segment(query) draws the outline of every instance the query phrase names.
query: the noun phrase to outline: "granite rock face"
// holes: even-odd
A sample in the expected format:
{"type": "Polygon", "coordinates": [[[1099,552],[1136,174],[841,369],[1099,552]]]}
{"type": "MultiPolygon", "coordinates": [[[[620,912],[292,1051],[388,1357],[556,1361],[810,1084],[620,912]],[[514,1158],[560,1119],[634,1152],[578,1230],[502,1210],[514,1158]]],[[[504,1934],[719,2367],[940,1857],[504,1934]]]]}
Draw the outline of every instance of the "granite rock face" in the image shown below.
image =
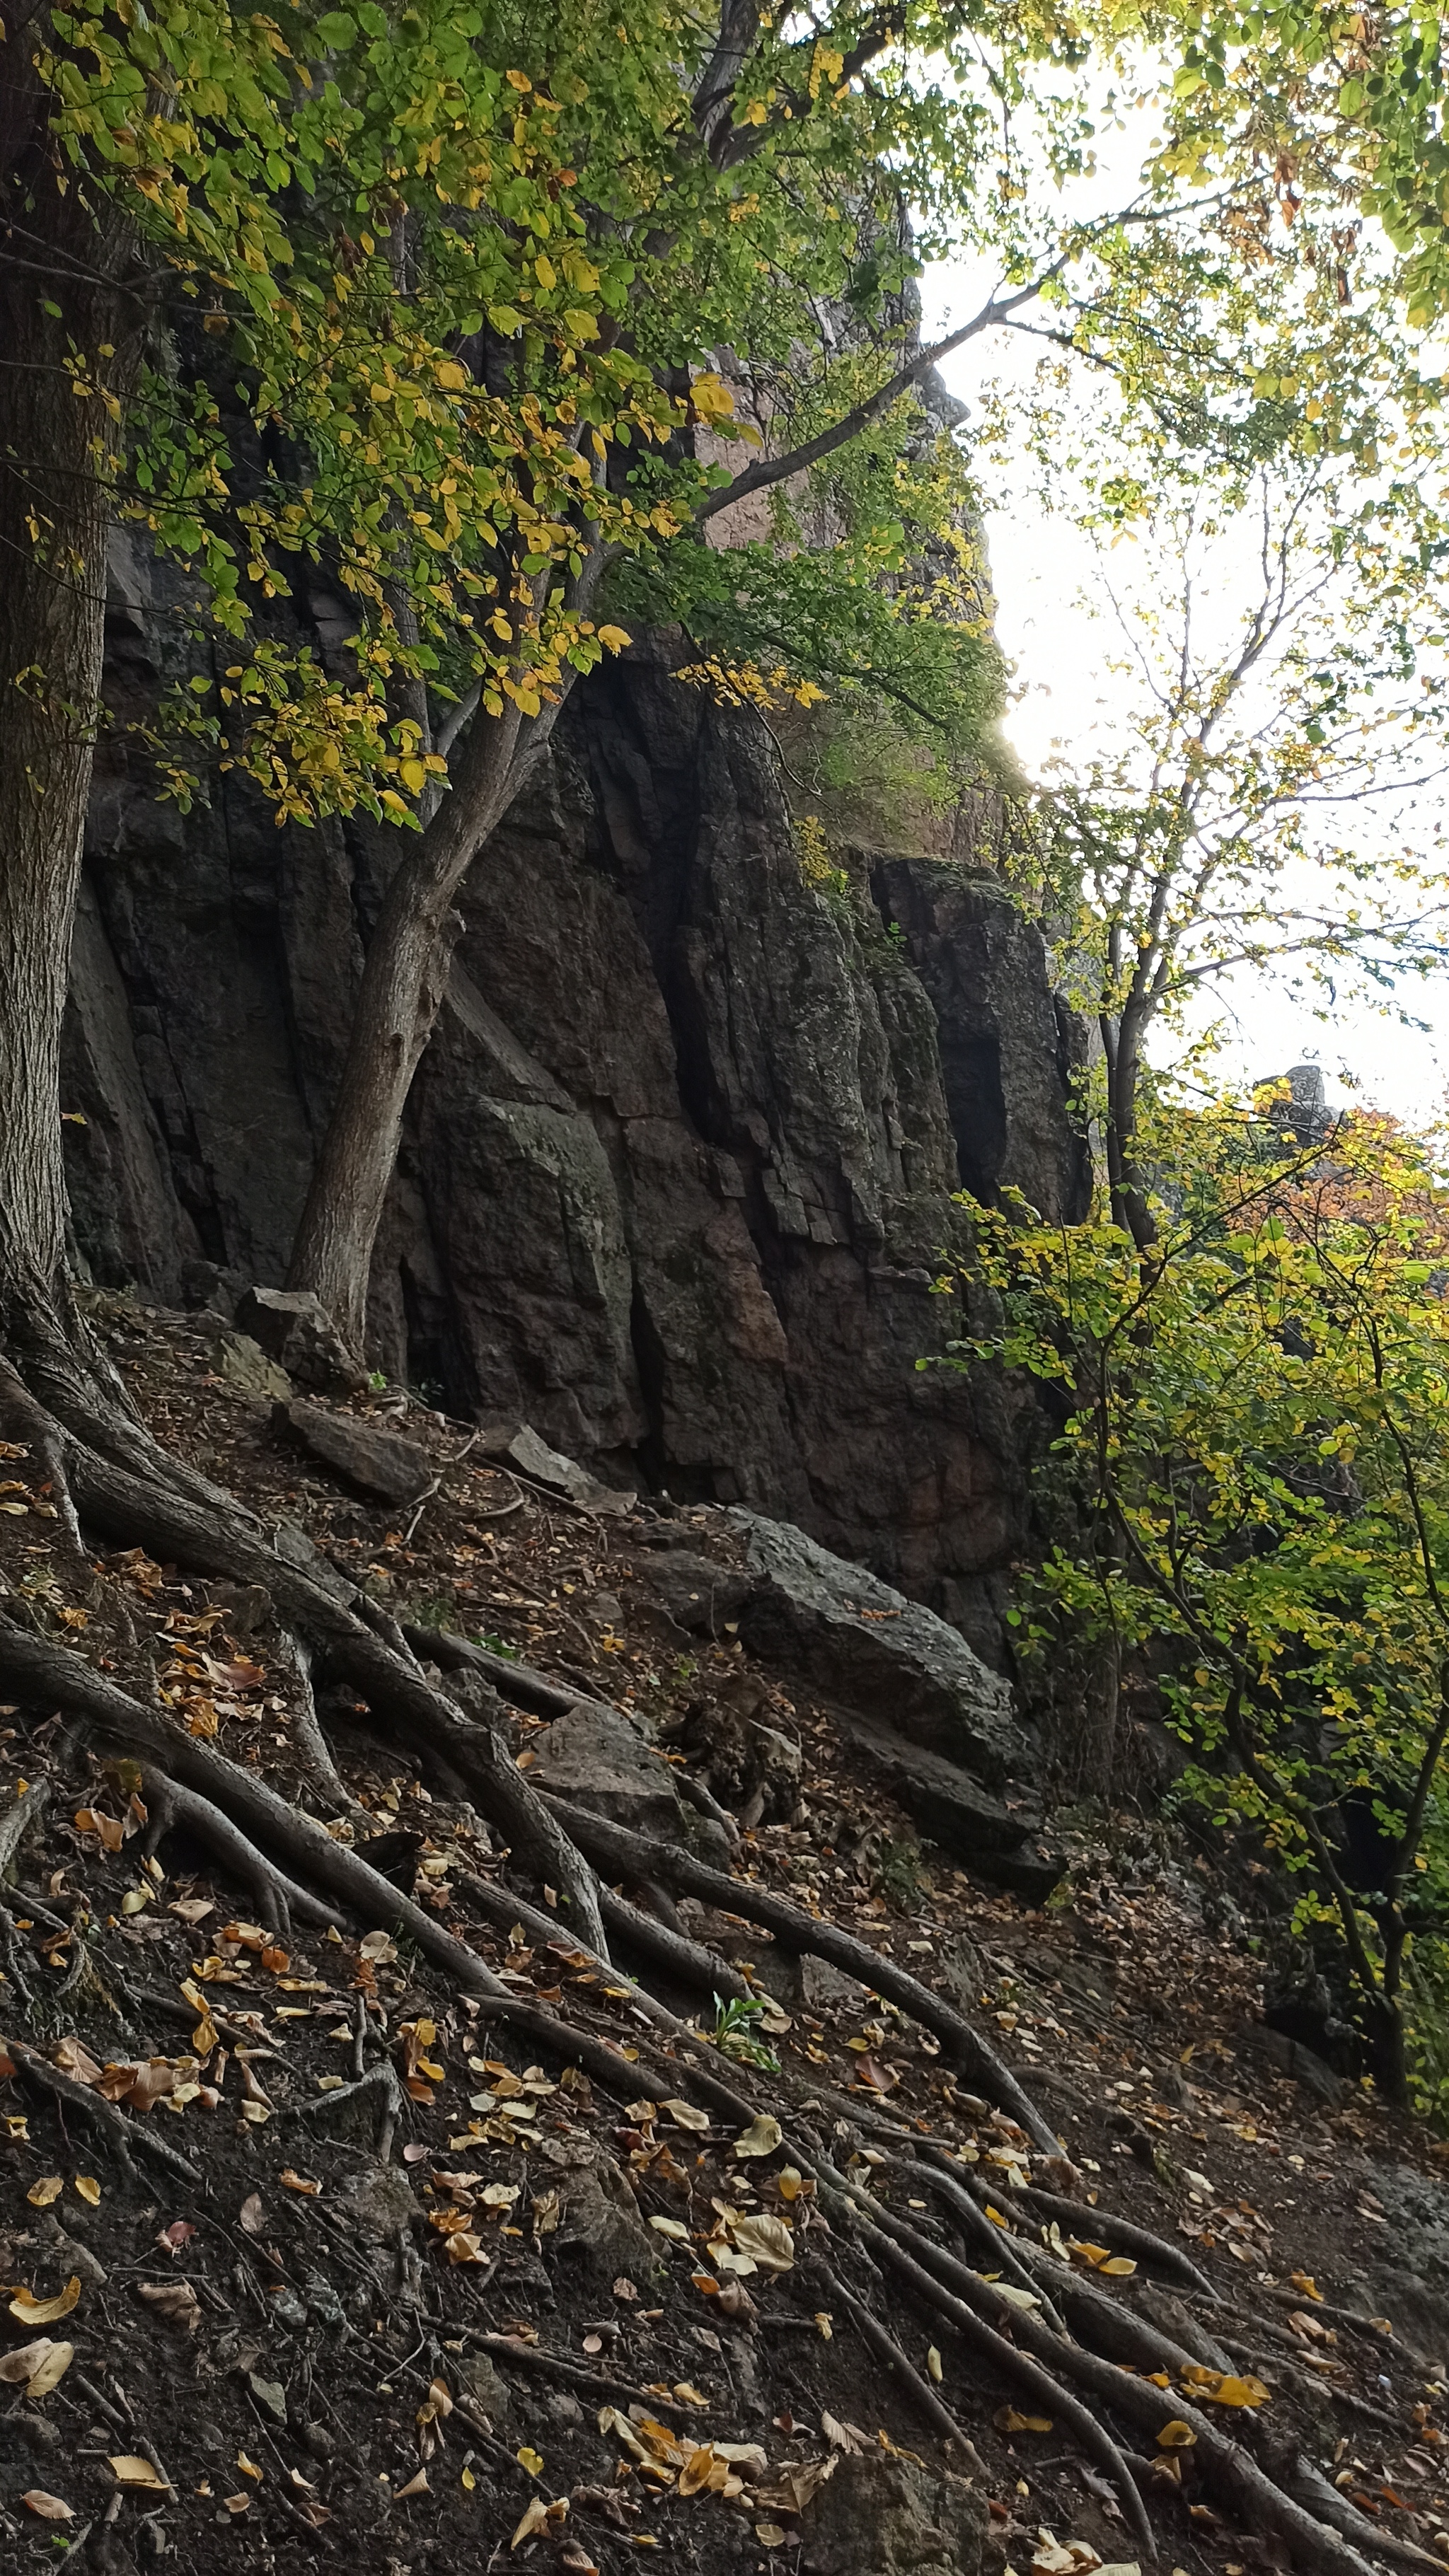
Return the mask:
{"type": "MultiPolygon", "coordinates": [[[[410,1101],[405,1147],[374,1264],[368,1360],[487,1425],[525,1426],[613,1488],[649,1487],[787,1518],[939,1610],[991,1653],[1000,1573],[1021,1533],[1034,1417],[999,1384],[914,1365],[950,1338],[954,1301],[930,1294],[943,1247],[961,1238],[955,1189],[1017,1184],[1047,1216],[1080,1205],[1085,1163],[1068,1114],[1071,1030],[1057,1020],[1042,940],[981,869],[877,853],[848,902],[804,872],[765,732],[677,683],[654,647],[579,686],[559,727],[549,768],[474,869],[448,1000],[410,1101]]],[[[120,724],[98,756],[66,1057],[67,1141],[78,1244],[98,1279],[177,1300],[197,1277],[279,1285],[345,1044],[348,1004],[396,845],[373,828],[280,829],[245,782],[217,780],[211,807],[181,818],[133,774],[120,724]]],[[[110,624],[110,696],[122,719],[192,667],[160,575],[121,560],[110,624]]],[[[309,607],[324,657],[345,630],[346,611],[319,593],[309,607]]]]}

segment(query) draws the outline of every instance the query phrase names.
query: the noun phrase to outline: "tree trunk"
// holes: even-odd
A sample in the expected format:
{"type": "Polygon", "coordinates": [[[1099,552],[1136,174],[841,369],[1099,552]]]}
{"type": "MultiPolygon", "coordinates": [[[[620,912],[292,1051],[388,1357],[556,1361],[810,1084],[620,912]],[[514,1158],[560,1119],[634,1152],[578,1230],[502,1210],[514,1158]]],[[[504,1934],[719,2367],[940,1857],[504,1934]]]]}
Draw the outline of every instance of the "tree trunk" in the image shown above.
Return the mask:
{"type": "Polygon", "coordinates": [[[341,1082],[293,1248],[287,1285],[316,1294],[353,1351],[364,1348],[368,1282],[373,1247],[394,1170],[408,1094],[445,993],[449,959],[459,926],[452,905],[469,868],[541,760],[557,716],[557,705],[529,723],[511,705],[500,719],[476,714],[454,768],[451,789],[421,835],[410,841],[389,886],[366,956],[341,1082]]]}
{"type": "MultiPolygon", "coordinates": [[[[7,71],[21,76],[0,107],[0,560],[0,1259],[0,1337],[14,1347],[58,1314],[63,1298],[66,1199],[60,1129],[59,1046],[101,681],[107,544],[119,431],[105,397],[125,399],[142,319],[141,307],[118,282],[131,254],[128,227],[103,207],[99,223],[86,213],[76,179],[62,195],[52,168],[47,96],[16,60],[7,71]]],[[[5,56],[23,52],[18,30],[5,56]]]]}

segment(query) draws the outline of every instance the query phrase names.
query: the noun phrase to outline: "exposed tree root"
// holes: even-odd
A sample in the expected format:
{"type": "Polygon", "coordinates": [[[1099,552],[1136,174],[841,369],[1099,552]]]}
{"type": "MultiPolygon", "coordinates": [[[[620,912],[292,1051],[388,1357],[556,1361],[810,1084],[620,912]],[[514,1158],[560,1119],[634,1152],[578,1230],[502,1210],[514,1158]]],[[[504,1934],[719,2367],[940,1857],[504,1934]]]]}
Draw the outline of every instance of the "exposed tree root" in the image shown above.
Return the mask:
{"type": "Polygon", "coordinates": [[[266,1845],[284,1854],[302,1876],[330,1892],[371,1927],[405,1933],[465,1991],[489,1995],[507,1993],[493,1973],[475,1953],[309,1816],[284,1802],[252,1769],[232,1762],[213,1745],[190,1736],[160,1711],[148,1710],[69,1649],[35,1637],[0,1616],[0,1674],[9,1688],[88,1717],[111,1741],[231,1814],[259,1850],[266,1845]]]}
{"type": "Polygon", "coordinates": [[[404,1623],[403,1633],[409,1646],[422,1662],[432,1662],[445,1670],[469,1669],[480,1674],[508,1703],[537,1716],[552,1717],[568,1714],[584,1695],[551,1681],[525,1664],[492,1652],[450,1632],[404,1623]]]}
{"type": "Polygon", "coordinates": [[[295,2107],[292,2115],[306,2119],[311,2125],[350,2125],[360,2108],[373,2115],[375,2156],[380,2164],[388,2162],[397,2126],[406,2104],[392,2062],[384,2058],[370,2069],[357,2075],[353,2082],[295,2107]]]}
{"type": "MultiPolygon", "coordinates": [[[[844,2195],[856,2233],[880,2266],[893,2274],[947,2321],[973,2354],[991,2363],[997,2374],[1019,2385],[1036,2404],[1047,2405],[1109,2478],[1120,2499],[1124,2515],[1148,2559],[1156,2562],[1156,2544],[1141,2496],[1116,2442],[1084,2403],[1064,2387],[1056,2369],[1008,2339],[944,2283],[907,2246],[865,2214],[858,2194],[826,2165],[820,2171],[844,2195]]],[[[1025,2340],[1034,2319],[1002,2302],[1004,2316],[1025,2340]]],[[[1039,2333],[1053,2345],[1052,2362],[1064,2364],[1075,2349],[1042,2327],[1039,2333]]],[[[919,2239],[922,2254],[937,2252],[919,2239]]]]}
{"type": "Polygon", "coordinates": [[[830,2301],[848,2316],[862,2340],[910,2395],[921,2415],[946,2442],[952,2445],[965,2465],[981,2465],[973,2445],[929,2380],[919,2372],[866,2304],[855,2296],[825,2264],[817,2262],[814,2273],[822,2303],[830,2301]]]}
{"type": "Polygon", "coordinates": [[[338,1923],[337,1912],[276,1868],[209,1798],[181,1785],[154,1764],[142,1764],[142,1782],[149,1820],[146,1847],[152,1851],[167,1832],[180,1826],[205,1845],[250,1894],[263,1924],[286,1937],[291,1917],[321,1928],[338,1923]]]}
{"type": "Polygon", "coordinates": [[[296,1680],[296,1705],[291,1727],[291,1746],[301,1769],[316,1790],[331,1803],[336,1813],[357,1815],[360,1810],[338,1771],[318,1717],[312,1682],[312,1654],[303,1638],[287,1634],[284,1641],[296,1680]]]}
{"type": "Polygon", "coordinates": [[[1435,2570],[1443,2576],[1445,2559],[1373,2523],[1317,2469],[1299,2455],[1290,2474],[1281,2481],[1305,2508],[1363,2549],[1402,2565],[1435,2570]]]}
{"type": "Polygon", "coordinates": [[[1034,2264],[1029,2270],[1007,2232],[997,2227],[954,2175],[947,2174],[939,2165],[893,2154],[877,2170],[892,2173],[935,2193],[949,2203],[963,2234],[969,2237],[995,2270],[1032,2294],[1042,2296],[1053,2321],[1061,2325],[1043,2289],[1034,2264]]]}
{"type": "Polygon", "coordinates": [[[1151,2232],[1099,2206],[1088,2206],[1030,2186],[1017,2188],[1015,2199],[1031,2212],[1070,2228],[1075,2233],[1089,2233],[1115,2249],[1151,2263],[1200,2296],[1216,2302],[1218,2295],[1212,2283],[1178,2248],[1151,2232]]]}
{"type": "Polygon", "coordinates": [[[61,2073],[33,2048],[15,2039],[4,2039],[0,2045],[13,2062],[24,2080],[54,2096],[65,2108],[90,2120],[107,2134],[129,2170],[137,2153],[148,2155],[194,2188],[202,2188],[202,2174],[190,2161],[161,2138],[82,2083],[61,2073]]]}
{"type": "Polygon", "coordinates": [[[560,1801],[552,1802],[576,1841],[597,1863],[642,1877],[654,1877],[761,1925],[787,1948],[824,1958],[874,1992],[895,2003],[948,2047],[966,2072],[1049,2153],[1061,2153],[1059,2139],[1000,2058],[964,2018],[909,1973],[830,1922],[816,1919],[786,1901],[697,1861],[694,1856],[560,1801]]]}
{"type": "Polygon", "coordinates": [[[41,1821],[49,1804],[50,1786],[46,1780],[29,1784],[0,1820],[0,1884],[10,1883],[14,1864],[24,1837],[29,1830],[41,1821]]]}
{"type": "MultiPolygon", "coordinates": [[[[630,1997],[652,2043],[636,2053],[516,1997],[472,1949],[251,1770],[131,1696],[66,1647],[0,1615],[0,1688],[82,1720],[149,1768],[152,1802],[201,1835],[263,1903],[328,1920],[326,1899],[415,1946],[491,2020],[627,2103],[646,2085],[663,2100],[677,2091],[743,2128],[766,2106],[793,2115],[783,2148],[878,2269],[948,2325],[979,2361],[1045,2407],[1110,2477],[1145,2559],[1155,2555],[1142,2497],[1095,2405],[1154,2439],[1171,2413],[1188,2417],[1204,2477],[1248,2528],[1276,2533],[1310,2576],[1367,2576],[1341,2503],[1297,2501],[1208,2416],[1136,2374],[1149,2365],[1183,2368],[1187,2349],[1031,2241],[1028,2213],[1091,2229],[1212,2299],[1212,2285],[1172,2246],[1127,2222],[1030,2189],[1008,2208],[1027,2232],[1013,2240],[982,2218],[967,2177],[941,2154],[852,2101],[834,2105],[867,2132],[888,2137],[896,2166],[945,2201],[973,2250],[1052,2307],[1030,2311],[838,2171],[813,2131],[793,2078],[760,2082],[717,2057],[700,2034],[611,1966],[605,1921],[673,1976],[732,1992],[731,1972],[683,1934],[600,1889],[594,1869],[688,1891],[766,1928],[786,1948],[826,1959],[934,2034],[968,2076],[1048,2153],[1059,2152],[1054,2129],[982,2036],[939,1995],[837,1926],[676,1850],[539,1795],[512,1761],[492,1718],[492,1688],[542,1716],[577,1707],[580,1695],[444,1633],[396,1629],[294,1531],[275,1532],[162,1453],[119,1404],[109,1410],[79,1366],[49,1358],[40,1380],[59,1417],[46,1452],[31,1418],[26,1445],[59,1463],[82,1521],[192,1571],[263,1584],[297,1652],[305,1703],[311,1660],[358,1692],[376,1720],[425,1750],[567,1905],[567,1919],[553,1920],[485,1881],[463,1882],[477,1904],[577,1942],[630,1997]],[[456,1699],[427,1675],[422,1658],[474,1680],[456,1699]]],[[[107,2129],[122,2152],[152,2152],[196,2185],[195,2169],[138,2124],[16,2042],[11,2053],[23,2075],[107,2129]]],[[[960,2428],[865,2301],[841,2287],[840,2303],[939,2430],[960,2442],[960,2428]]],[[[396,2114],[393,2069],[355,2066],[355,2083],[306,2107],[314,2120],[377,2101],[388,2130],[396,2114]]],[[[499,2359],[595,2385],[633,2401],[647,2394],[502,2338],[477,2337],[499,2359]]],[[[311,1776],[346,1798],[314,1713],[305,1708],[293,1742],[311,1776]]],[[[1418,2565],[1425,2555],[1368,2529],[1361,2545],[1418,2565]]]]}
{"type": "Polygon", "coordinates": [[[608,1928],[676,1982],[704,1993],[743,2001],[751,1997],[753,1989],[728,1961],[606,1887],[600,1887],[600,1905],[608,1928]]]}
{"type": "Polygon", "coordinates": [[[586,2368],[536,2345],[526,2344],[519,2338],[473,2328],[468,2339],[491,2358],[524,2371],[554,2378],[570,2387],[625,2403],[642,2403],[652,2412],[690,2422],[696,2420],[696,2410],[660,2396],[657,2392],[613,2376],[586,2368]]]}

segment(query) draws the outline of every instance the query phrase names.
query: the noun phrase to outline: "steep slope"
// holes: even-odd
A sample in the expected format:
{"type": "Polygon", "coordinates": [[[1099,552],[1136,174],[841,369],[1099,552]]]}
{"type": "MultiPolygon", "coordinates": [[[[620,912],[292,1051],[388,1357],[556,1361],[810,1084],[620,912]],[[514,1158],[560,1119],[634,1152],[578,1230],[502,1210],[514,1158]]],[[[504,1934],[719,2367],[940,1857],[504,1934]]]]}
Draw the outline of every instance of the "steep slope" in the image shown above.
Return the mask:
{"type": "Polygon", "coordinates": [[[25,1444],[11,1443],[0,1522],[0,1864],[15,1878],[0,1916],[0,2223],[10,2315],[0,2379],[0,2517],[10,2566],[54,2564],[57,2537],[102,2576],[133,2576],[156,2558],[259,2575],[347,2563],[370,2576],[489,2563],[615,2576],[650,2548],[682,2566],[821,2576],[1087,2576],[1149,2560],[1208,2576],[1292,2563],[1310,2576],[1445,2563],[1443,2186],[1423,2144],[1303,2062],[1311,2091],[1257,2053],[1254,1962],[1213,1928],[1203,1879],[1162,1836],[1120,1827],[1074,1846],[1071,1881],[1047,1914],[983,1889],[969,1866],[912,1833],[845,1721],[942,1723],[890,1684],[876,1598],[856,1610],[866,1661],[819,1686],[806,1633],[732,1637],[759,1569],[733,1515],[564,1500],[478,1452],[444,1419],[359,1402],[280,1425],[211,1367],[216,1326],[104,1298],[92,1316],[157,1431],[245,1494],[276,1538],[271,1584],[214,1581],[136,1550],[77,1560],[25,1444]],[[287,1564],[327,1564],[439,1673],[606,1862],[610,1959],[592,1958],[534,1856],[503,1849],[428,1743],[410,1744],[322,1671],[314,1706],[281,1613],[287,1564]],[[369,1863],[384,1920],[292,1893],[290,1928],[204,1801],[169,1807],[161,1774],[118,1753],[103,1694],[119,1685],[152,1699],[150,1725],[280,1794],[270,1829],[329,1816],[332,1849],[369,1863]],[[399,1470],[380,1432],[421,1454],[410,1504],[369,1499],[365,1477],[399,1470]],[[58,1686],[60,1643],[86,1681],[58,1686]]]}

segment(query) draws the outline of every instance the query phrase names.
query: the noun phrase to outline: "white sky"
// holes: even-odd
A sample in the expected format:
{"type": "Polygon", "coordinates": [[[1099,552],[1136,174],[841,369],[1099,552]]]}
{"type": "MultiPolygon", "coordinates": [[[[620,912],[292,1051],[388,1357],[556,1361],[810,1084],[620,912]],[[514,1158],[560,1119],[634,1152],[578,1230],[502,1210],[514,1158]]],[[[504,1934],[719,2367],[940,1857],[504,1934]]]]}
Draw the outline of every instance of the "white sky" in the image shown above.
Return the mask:
{"type": "MultiPolygon", "coordinates": [[[[1084,605],[1095,573],[1092,546],[1063,518],[1046,516],[1023,471],[1020,492],[988,514],[987,534],[998,605],[998,633],[1020,693],[1004,728],[1030,776],[1040,776],[1054,754],[1070,756],[1102,721],[1121,717],[1129,685],[1105,666],[1116,646],[1107,626],[1084,605]]],[[[1230,1082],[1256,1082],[1306,1060],[1321,1064],[1330,1100],[1343,1105],[1353,1096],[1414,1123],[1437,1124],[1449,1117],[1449,967],[1439,979],[1407,978],[1400,1007],[1428,1025],[1420,1030],[1353,1000],[1324,1022],[1269,973],[1244,974],[1222,988],[1205,1017],[1227,1023],[1222,1069],[1230,1082]]],[[[989,378],[1028,378],[1040,352],[1033,343],[999,331],[959,351],[941,370],[952,392],[970,405],[989,378]]],[[[934,339],[978,310],[998,281],[990,268],[962,263],[929,271],[921,280],[924,331],[934,339]]]]}

